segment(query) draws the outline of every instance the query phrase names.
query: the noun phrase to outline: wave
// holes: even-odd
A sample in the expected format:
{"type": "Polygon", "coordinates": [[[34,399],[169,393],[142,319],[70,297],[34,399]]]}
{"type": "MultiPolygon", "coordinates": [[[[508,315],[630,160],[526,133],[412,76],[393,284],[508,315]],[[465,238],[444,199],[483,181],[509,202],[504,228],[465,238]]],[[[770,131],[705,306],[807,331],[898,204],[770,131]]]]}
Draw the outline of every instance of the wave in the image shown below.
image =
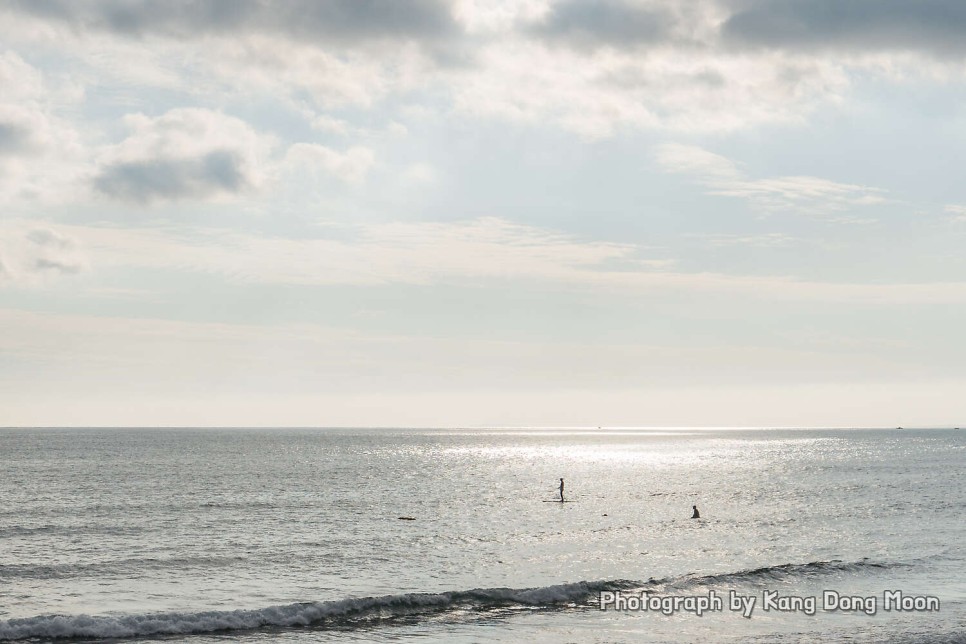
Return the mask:
{"type": "Polygon", "coordinates": [[[163,635],[181,635],[222,631],[252,630],[265,627],[294,627],[344,623],[374,617],[397,617],[421,613],[438,613],[460,609],[481,610],[513,606],[543,607],[588,600],[602,591],[634,588],[637,582],[617,580],[597,582],[584,582],[526,589],[493,588],[441,593],[414,593],[310,603],[301,603],[251,610],[217,611],[117,616],[71,616],[49,615],[0,622],[0,642],[34,638],[118,638],[163,635]]]}
{"type": "Polygon", "coordinates": [[[37,534],[56,532],[65,529],[60,526],[51,525],[33,526],[25,526],[14,525],[10,526],[0,527],[0,538],[24,536],[30,536],[37,534]]]}
{"type": "Polygon", "coordinates": [[[644,581],[624,580],[587,581],[526,589],[492,588],[436,593],[412,593],[283,605],[257,609],[187,613],[161,613],[123,616],[49,615],[0,621],[0,641],[71,638],[118,638],[197,634],[224,631],[248,631],[263,628],[350,626],[355,623],[370,624],[374,621],[459,612],[485,612],[511,608],[551,609],[575,606],[587,608],[595,606],[600,592],[638,590],[657,592],[720,584],[753,583],[762,579],[773,580],[892,567],[897,564],[879,563],[864,559],[857,562],[819,561],[802,564],[785,564],[714,575],[693,575],[644,581]]]}
{"type": "Polygon", "coordinates": [[[168,569],[182,570],[187,567],[200,566],[229,566],[245,559],[242,555],[208,556],[167,558],[155,557],[146,557],[88,563],[28,564],[0,564],[0,580],[17,578],[24,579],[58,579],[82,576],[127,575],[135,573],[142,574],[146,571],[168,569]]]}
{"type": "Polygon", "coordinates": [[[85,534],[120,536],[135,535],[143,533],[146,529],[140,526],[89,524],[82,525],[60,524],[45,524],[47,525],[31,526],[12,525],[0,527],[0,539],[5,538],[52,534],[65,534],[73,536],[85,534]]]}
{"type": "Polygon", "coordinates": [[[782,581],[792,578],[808,578],[836,573],[850,573],[899,567],[906,565],[895,562],[888,563],[872,561],[866,557],[858,561],[848,562],[840,560],[817,561],[800,564],[789,563],[714,575],[689,575],[675,578],[657,579],[650,579],[646,585],[686,589],[698,586],[710,586],[724,584],[753,583],[763,581],[782,581]]]}

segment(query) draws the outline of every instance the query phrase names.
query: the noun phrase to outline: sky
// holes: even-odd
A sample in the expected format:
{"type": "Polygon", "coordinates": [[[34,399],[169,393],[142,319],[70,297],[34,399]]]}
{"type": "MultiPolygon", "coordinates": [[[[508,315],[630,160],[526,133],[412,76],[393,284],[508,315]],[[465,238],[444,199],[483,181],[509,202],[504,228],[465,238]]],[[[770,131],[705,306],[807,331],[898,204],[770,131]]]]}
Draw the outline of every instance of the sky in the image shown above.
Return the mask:
{"type": "Polygon", "coordinates": [[[966,38],[966,4],[953,0],[173,0],[11,0],[0,4],[0,426],[953,426],[966,422],[966,38]]]}

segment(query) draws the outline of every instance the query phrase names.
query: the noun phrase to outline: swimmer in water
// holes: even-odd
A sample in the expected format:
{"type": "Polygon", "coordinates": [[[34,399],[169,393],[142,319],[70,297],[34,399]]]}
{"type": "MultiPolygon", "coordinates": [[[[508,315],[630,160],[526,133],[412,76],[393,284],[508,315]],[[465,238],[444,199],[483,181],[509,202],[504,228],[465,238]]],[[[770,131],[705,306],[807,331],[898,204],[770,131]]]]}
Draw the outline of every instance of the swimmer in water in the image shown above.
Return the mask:
{"type": "Polygon", "coordinates": [[[700,518],[700,514],[696,505],[692,505],[693,510],[692,519],[696,519],[700,518]]]}

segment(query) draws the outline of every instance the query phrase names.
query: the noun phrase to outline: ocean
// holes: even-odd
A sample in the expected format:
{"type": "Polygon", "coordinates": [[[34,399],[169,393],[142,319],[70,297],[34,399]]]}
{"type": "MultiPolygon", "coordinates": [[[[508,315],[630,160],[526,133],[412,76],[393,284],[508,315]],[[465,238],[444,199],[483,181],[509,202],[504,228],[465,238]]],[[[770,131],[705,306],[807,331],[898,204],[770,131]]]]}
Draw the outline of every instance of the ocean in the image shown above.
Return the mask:
{"type": "Polygon", "coordinates": [[[69,641],[416,642],[966,642],[966,432],[952,429],[859,430],[617,429],[38,429],[0,428],[0,641],[69,641]],[[565,479],[565,503],[559,503],[559,479],[565,479]]]}

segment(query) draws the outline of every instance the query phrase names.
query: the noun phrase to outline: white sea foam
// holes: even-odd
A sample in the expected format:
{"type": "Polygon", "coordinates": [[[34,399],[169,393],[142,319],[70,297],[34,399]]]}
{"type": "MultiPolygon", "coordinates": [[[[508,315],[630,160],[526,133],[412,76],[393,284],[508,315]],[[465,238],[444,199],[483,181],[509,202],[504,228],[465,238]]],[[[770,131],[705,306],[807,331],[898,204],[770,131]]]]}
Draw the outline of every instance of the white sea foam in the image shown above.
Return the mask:
{"type": "Polygon", "coordinates": [[[517,605],[534,606],[551,606],[586,600],[603,590],[615,590],[633,587],[636,582],[618,581],[582,582],[527,589],[494,588],[442,593],[415,593],[311,603],[299,603],[252,610],[217,611],[116,616],[74,616],[48,615],[0,622],[0,642],[36,638],[64,638],[87,637],[108,638],[199,633],[234,630],[249,630],[268,626],[283,627],[306,626],[328,622],[341,623],[378,614],[384,618],[422,612],[439,612],[459,607],[486,608],[517,605]]]}
{"type": "Polygon", "coordinates": [[[288,627],[322,625],[328,622],[341,625],[376,615],[387,618],[423,613],[438,613],[460,608],[483,609],[514,606],[551,607],[593,600],[599,592],[645,588],[658,590],[750,582],[766,578],[772,580],[836,572],[857,571],[863,568],[882,568],[888,565],[865,560],[850,563],[835,560],[779,565],[708,576],[687,576],[643,582],[630,580],[588,581],[524,589],[492,588],[436,593],[412,593],[309,603],[298,603],[251,610],[217,611],[116,616],[74,616],[48,615],[0,622],[0,641],[42,638],[98,637],[105,638],[201,633],[219,631],[250,630],[265,627],[288,627]]]}

